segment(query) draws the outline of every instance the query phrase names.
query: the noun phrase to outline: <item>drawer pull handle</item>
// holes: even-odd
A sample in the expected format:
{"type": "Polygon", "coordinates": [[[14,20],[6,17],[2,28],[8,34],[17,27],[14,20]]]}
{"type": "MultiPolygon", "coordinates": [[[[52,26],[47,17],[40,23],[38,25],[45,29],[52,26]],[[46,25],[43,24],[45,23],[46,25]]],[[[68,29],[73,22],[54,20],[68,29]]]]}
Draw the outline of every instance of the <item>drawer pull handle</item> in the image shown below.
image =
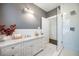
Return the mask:
{"type": "Polygon", "coordinates": [[[14,56],[16,55],[11,55],[14,56]]]}
{"type": "Polygon", "coordinates": [[[14,49],[14,47],[11,48],[14,49]]]}

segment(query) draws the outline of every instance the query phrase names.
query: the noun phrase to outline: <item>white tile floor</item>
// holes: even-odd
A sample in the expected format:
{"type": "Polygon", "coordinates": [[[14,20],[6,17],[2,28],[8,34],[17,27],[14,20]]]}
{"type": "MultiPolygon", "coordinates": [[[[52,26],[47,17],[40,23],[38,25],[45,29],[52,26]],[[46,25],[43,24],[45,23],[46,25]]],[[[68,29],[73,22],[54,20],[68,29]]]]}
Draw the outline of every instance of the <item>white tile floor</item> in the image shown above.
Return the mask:
{"type": "Polygon", "coordinates": [[[53,56],[53,55],[56,50],[56,45],[50,44],[51,43],[47,44],[45,49],[43,51],[36,55],[37,56],[53,56]]]}

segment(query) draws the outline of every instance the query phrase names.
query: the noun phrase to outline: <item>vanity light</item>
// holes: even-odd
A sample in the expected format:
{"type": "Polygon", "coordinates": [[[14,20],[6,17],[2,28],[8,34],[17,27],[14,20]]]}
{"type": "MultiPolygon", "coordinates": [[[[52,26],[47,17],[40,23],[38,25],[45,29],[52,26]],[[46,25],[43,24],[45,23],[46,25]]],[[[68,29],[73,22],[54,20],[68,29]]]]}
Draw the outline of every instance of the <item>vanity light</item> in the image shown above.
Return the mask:
{"type": "Polygon", "coordinates": [[[29,13],[34,14],[34,10],[33,12],[31,8],[24,8],[24,12],[28,12],[29,13]]]}

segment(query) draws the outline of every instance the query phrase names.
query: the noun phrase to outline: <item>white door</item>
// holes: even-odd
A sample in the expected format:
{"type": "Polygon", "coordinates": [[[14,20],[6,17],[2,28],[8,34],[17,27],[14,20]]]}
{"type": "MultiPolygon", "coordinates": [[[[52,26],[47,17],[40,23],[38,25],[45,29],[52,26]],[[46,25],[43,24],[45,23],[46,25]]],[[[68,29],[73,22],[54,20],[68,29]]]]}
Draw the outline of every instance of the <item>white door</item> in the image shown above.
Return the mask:
{"type": "Polygon", "coordinates": [[[49,31],[50,29],[49,33],[50,39],[57,40],[56,35],[56,17],[52,17],[54,18],[49,19],[50,24],[49,22],[50,27],[49,25],[50,28],[49,31]]]}
{"type": "Polygon", "coordinates": [[[42,18],[42,31],[44,34],[45,38],[44,42],[47,43],[49,42],[49,20],[43,17],[42,18]]]}

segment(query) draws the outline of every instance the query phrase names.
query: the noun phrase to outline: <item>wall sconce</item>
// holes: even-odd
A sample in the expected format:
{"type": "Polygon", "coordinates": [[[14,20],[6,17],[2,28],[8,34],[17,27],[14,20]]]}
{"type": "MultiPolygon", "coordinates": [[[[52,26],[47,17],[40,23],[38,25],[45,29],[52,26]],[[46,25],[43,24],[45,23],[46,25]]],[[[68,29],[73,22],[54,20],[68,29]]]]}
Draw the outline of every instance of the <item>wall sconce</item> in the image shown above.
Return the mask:
{"type": "Polygon", "coordinates": [[[34,11],[30,8],[25,8],[23,9],[24,13],[28,12],[26,13],[34,14],[34,11]]]}
{"type": "Polygon", "coordinates": [[[27,8],[26,7],[22,8],[22,19],[26,21],[27,22],[35,22],[36,20],[36,16],[35,18],[34,12],[31,8],[27,8]]]}

